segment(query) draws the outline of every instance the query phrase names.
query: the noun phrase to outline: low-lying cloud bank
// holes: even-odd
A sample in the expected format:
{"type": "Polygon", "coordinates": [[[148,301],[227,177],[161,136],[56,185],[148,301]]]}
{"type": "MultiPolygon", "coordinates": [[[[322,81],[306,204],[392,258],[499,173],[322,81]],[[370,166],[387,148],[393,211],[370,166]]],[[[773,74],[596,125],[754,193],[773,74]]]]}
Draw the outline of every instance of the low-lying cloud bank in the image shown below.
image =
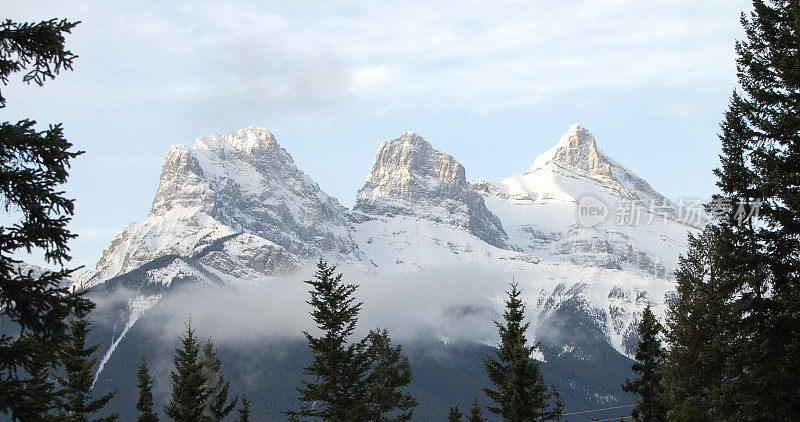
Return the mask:
{"type": "MultiPolygon", "coordinates": [[[[358,285],[355,295],[363,304],[355,337],[362,338],[371,328],[387,328],[395,341],[404,342],[421,337],[436,338],[446,342],[464,340],[494,343],[497,335],[493,320],[500,319],[505,293],[513,276],[479,267],[430,269],[412,274],[388,276],[360,273],[345,270],[344,281],[358,285]]],[[[294,273],[255,284],[231,286],[184,285],[165,295],[135,323],[140,328],[170,344],[185,330],[184,323],[189,320],[202,338],[211,337],[216,344],[227,345],[268,341],[301,339],[304,331],[316,332],[308,303],[310,286],[303,281],[311,278],[316,268],[306,267],[294,273]]],[[[125,310],[130,299],[139,296],[133,291],[118,291],[110,295],[96,297],[98,307],[94,316],[97,325],[116,326],[119,333],[127,318],[125,310]]],[[[534,293],[535,283],[521,282],[527,293],[534,293]]]]}
{"type": "MultiPolygon", "coordinates": [[[[605,339],[612,347],[624,353],[628,349],[640,312],[649,302],[657,315],[664,316],[668,294],[675,286],[671,280],[647,277],[620,271],[541,262],[536,264],[511,262],[504,266],[491,267],[472,265],[426,269],[406,274],[373,274],[343,268],[344,282],[359,285],[354,297],[364,303],[353,341],[363,338],[371,328],[386,328],[397,343],[408,344],[416,341],[475,342],[493,345],[498,341],[497,328],[492,321],[501,320],[510,281],[515,280],[523,292],[527,321],[531,323],[528,333],[529,339],[560,343],[574,341],[576,335],[589,335],[605,339]],[[562,327],[560,318],[579,319],[570,323],[584,328],[562,327]]],[[[98,307],[94,315],[96,325],[101,332],[113,332],[112,343],[145,305],[153,304],[135,321],[134,330],[150,339],[163,342],[155,347],[175,345],[189,318],[201,339],[211,338],[219,346],[241,346],[303,340],[303,331],[317,334],[308,303],[310,286],[302,281],[312,278],[316,268],[307,266],[295,272],[258,283],[246,283],[230,286],[187,284],[170,289],[157,298],[130,291],[118,291],[97,297],[98,307]]]]}

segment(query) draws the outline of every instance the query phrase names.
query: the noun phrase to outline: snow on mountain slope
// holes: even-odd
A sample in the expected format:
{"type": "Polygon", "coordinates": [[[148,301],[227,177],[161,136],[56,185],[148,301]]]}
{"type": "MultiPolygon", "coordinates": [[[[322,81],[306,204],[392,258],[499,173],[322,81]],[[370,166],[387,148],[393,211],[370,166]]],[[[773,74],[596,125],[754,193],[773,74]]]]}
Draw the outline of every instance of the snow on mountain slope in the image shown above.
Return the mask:
{"type": "MultiPolygon", "coordinates": [[[[554,328],[564,323],[558,320],[564,313],[583,315],[586,323],[591,324],[603,339],[622,354],[632,356],[638,339],[636,332],[639,316],[649,302],[656,314],[662,315],[666,310],[668,292],[674,288],[669,280],[659,279],[618,270],[587,267],[572,264],[543,261],[534,264],[516,260],[504,262],[523,289],[529,317],[536,336],[540,339],[567,345],[575,340],[564,333],[562,328],[575,329],[571,327],[554,328]]],[[[498,312],[502,312],[505,297],[496,297],[493,301],[498,312]]]]}
{"type": "Polygon", "coordinates": [[[345,260],[359,260],[358,246],[351,239],[347,211],[334,199],[322,192],[317,184],[295,166],[291,156],[278,145],[272,134],[263,128],[250,127],[233,133],[198,138],[192,148],[180,145],[170,147],[163,165],[158,189],[148,216],[144,221],[129,224],[105,250],[95,269],[82,274],[76,282],[79,286],[88,287],[135,269],[145,263],[162,256],[173,255],[198,258],[203,264],[222,272],[243,277],[265,276],[296,267],[298,263],[319,255],[333,256],[345,260]]]}
{"type": "Polygon", "coordinates": [[[355,225],[355,238],[367,259],[382,273],[409,272],[445,266],[452,266],[460,264],[483,264],[490,265],[501,260],[518,260],[536,262],[537,259],[523,253],[502,249],[487,243],[461,227],[440,223],[423,217],[403,215],[393,216],[373,216],[369,219],[355,225]]]}
{"type": "MultiPolygon", "coordinates": [[[[356,238],[365,254],[379,270],[381,274],[411,273],[427,270],[443,271],[465,265],[490,268],[499,275],[495,281],[503,285],[515,279],[525,292],[524,297],[529,308],[528,316],[534,328],[531,334],[540,339],[567,344],[575,340],[551,327],[557,326],[563,313],[584,315],[602,340],[624,355],[631,356],[638,340],[636,330],[639,316],[649,302],[656,313],[661,316],[666,309],[668,292],[675,288],[671,280],[628,271],[540,259],[528,253],[501,249],[487,244],[464,230],[415,217],[397,216],[376,218],[357,225],[356,238]]],[[[489,299],[495,312],[502,313],[505,297],[500,296],[489,299]]]]}
{"type": "MultiPolygon", "coordinates": [[[[456,161],[434,149],[417,135],[409,133],[381,145],[366,183],[358,193],[355,212],[366,215],[355,226],[354,236],[365,256],[382,273],[407,272],[464,265],[483,265],[509,273],[509,282],[513,275],[524,282],[533,324],[541,338],[552,337],[559,319],[566,315],[584,315],[599,335],[621,353],[630,355],[635,345],[637,318],[648,301],[657,312],[665,310],[666,292],[673,288],[667,273],[677,265],[677,256],[684,249],[686,233],[694,228],[678,219],[678,209],[641,179],[603,154],[596,146],[594,139],[585,129],[573,125],[555,147],[539,158],[530,172],[491,183],[478,181],[465,186],[452,176],[456,161]],[[577,219],[577,204],[583,195],[592,195],[608,205],[620,199],[629,200],[641,209],[645,203],[667,204],[670,209],[654,214],[652,224],[617,225],[615,220],[584,228],[577,219]],[[478,215],[488,216],[485,221],[500,220],[504,241],[491,243],[469,229],[465,223],[472,210],[455,200],[476,193],[484,197],[478,215]],[[450,195],[449,186],[457,186],[457,195],[450,195]]],[[[502,311],[502,298],[497,298],[496,309],[502,311]]],[[[579,345],[573,343],[574,353],[579,353],[579,345]]]]}
{"type": "Polygon", "coordinates": [[[682,218],[685,212],[653,189],[649,184],[603,153],[596,145],[594,137],[585,129],[574,124],[554,147],[537,158],[530,170],[522,174],[491,182],[479,179],[471,182],[471,186],[482,193],[487,207],[500,218],[513,246],[538,257],[587,266],[618,269],[659,277],[669,277],[677,265],[677,257],[686,247],[686,234],[697,229],[682,218]],[[587,204],[605,207],[605,219],[581,225],[579,212],[585,212],[587,204]]]}
{"type": "Polygon", "coordinates": [[[114,331],[114,337],[109,347],[99,362],[93,383],[94,384],[119,343],[123,340],[128,331],[143,314],[158,303],[162,296],[161,294],[148,296],[138,296],[129,300],[128,305],[129,313],[128,318],[117,337],[116,328],[114,331]]]}

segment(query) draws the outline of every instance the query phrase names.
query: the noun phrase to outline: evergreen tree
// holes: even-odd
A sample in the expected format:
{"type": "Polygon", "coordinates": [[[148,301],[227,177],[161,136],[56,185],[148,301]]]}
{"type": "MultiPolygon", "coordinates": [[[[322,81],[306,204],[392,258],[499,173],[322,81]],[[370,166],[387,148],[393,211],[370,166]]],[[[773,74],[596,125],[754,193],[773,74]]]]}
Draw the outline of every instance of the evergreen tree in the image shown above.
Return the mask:
{"type": "Polygon", "coordinates": [[[109,393],[95,400],[92,396],[92,390],[94,382],[93,369],[97,362],[97,358],[93,356],[100,345],[87,346],[86,342],[91,326],[88,316],[91,308],[78,308],[70,323],[71,334],[67,343],[61,352],[65,375],[59,378],[60,392],[60,399],[57,406],[59,415],[58,420],[66,422],[80,422],[93,421],[104,422],[117,420],[118,415],[114,414],[109,416],[92,419],[92,415],[102,410],[117,392],[109,393]]]}
{"type": "Polygon", "coordinates": [[[484,362],[488,378],[494,385],[496,389],[484,388],[485,393],[496,405],[488,407],[489,411],[502,416],[504,421],[526,421],[551,419],[555,417],[555,409],[551,409],[548,402],[551,396],[540,372],[538,362],[531,357],[538,345],[528,345],[525,332],[529,327],[529,323],[524,323],[525,309],[517,284],[511,283],[504,317],[505,325],[495,321],[500,337],[500,345],[495,358],[485,357],[484,362]]]}
{"type": "Polygon", "coordinates": [[[734,318],[729,308],[729,303],[734,297],[735,291],[721,264],[724,255],[720,248],[725,242],[720,241],[721,232],[718,227],[708,226],[700,236],[689,235],[689,250],[679,260],[679,268],[676,272],[676,298],[670,305],[667,315],[665,338],[667,346],[662,369],[666,395],[671,420],[686,420],[709,421],[718,418],[718,408],[724,407],[724,395],[720,395],[733,350],[729,347],[734,318]]]}
{"type": "Polygon", "coordinates": [[[554,385],[550,386],[552,393],[552,407],[548,416],[553,419],[560,421],[561,416],[565,407],[560,394],[554,385]]]}
{"type": "MultiPolygon", "coordinates": [[[[36,121],[25,119],[16,123],[0,122],[0,195],[8,219],[17,222],[0,228],[0,316],[5,322],[3,332],[0,336],[0,414],[10,415],[13,420],[34,420],[56,408],[58,392],[54,387],[53,371],[61,365],[60,353],[69,341],[68,317],[76,308],[88,310],[91,303],[79,293],[73,294],[59,284],[74,271],[63,267],[70,258],[67,242],[75,237],[67,228],[74,210],[73,200],[65,198],[59,187],[66,182],[71,160],[82,153],[71,150],[72,144],[65,139],[61,125],[52,125],[45,131],[36,131],[36,121]],[[20,268],[20,261],[12,258],[16,253],[30,252],[40,250],[49,264],[63,268],[58,271],[47,271],[38,275],[20,268]]],[[[52,20],[34,23],[0,22],[0,81],[4,87],[13,73],[24,72],[23,82],[41,84],[53,78],[62,70],[71,70],[75,55],[65,48],[65,37],[78,23],[52,20]]],[[[6,101],[0,90],[0,108],[5,107],[6,101]]]]}
{"type": "Polygon", "coordinates": [[[234,397],[229,403],[228,399],[230,387],[230,381],[225,381],[220,383],[216,393],[210,396],[213,400],[210,407],[210,416],[205,418],[212,421],[222,421],[234,410],[238,401],[238,396],[234,397]]]}
{"type": "Polygon", "coordinates": [[[146,357],[142,356],[140,366],[137,373],[139,396],[137,401],[136,408],[139,414],[138,418],[138,422],[158,422],[158,418],[153,409],[153,397],[152,390],[153,382],[148,370],[146,357]]]}
{"type": "Polygon", "coordinates": [[[212,341],[209,339],[204,347],[200,360],[203,376],[205,380],[204,387],[209,394],[204,406],[204,419],[211,421],[221,421],[231,413],[235,408],[239,397],[234,397],[229,403],[228,399],[230,387],[230,381],[226,381],[221,371],[221,362],[217,355],[217,351],[214,347],[212,341]]]}
{"type": "Polygon", "coordinates": [[[460,422],[462,419],[463,415],[464,414],[459,411],[459,409],[456,405],[455,407],[450,407],[450,409],[448,415],[448,422],[460,422]]]}
{"type": "Polygon", "coordinates": [[[800,87],[800,2],[785,0],[754,1],[754,10],[749,18],[741,18],[747,38],[736,45],[738,76],[744,95],[734,95],[722,129],[722,145],[721,166],[716,172],[723,200],[732,204],[720,223],[728,247],[725,266],[737,285],[736,296],[730,305],[738,324],[730,348],[738,354],[729,367],[723,394],[730,405],[721,409],[723,416],[740,419],[789,419],[800,413],[800,391],[795,380],[800,379],[800,274],[800,125],[798,110],[800,87]],[[744,218],[753,211],[752,202],[761,200],[758,220],[744,218]]]}
{"type": "Polygon", "coordinates": [[[353,295],[357,285],[343,283],[341,274],[335,275],[335,266],[329,266],[320,259],[314,279],[304,282],[311,286],[311,298],[308,302],[312,307],[311,315],[322,334],[318,337],[304,331],[309,347],[313,354],[312,364],[304,368],[303,374],[312,380],[302,380],[302,386],[298,388],[299,400],[303,403],[298,411],[286,411],[286,415],[292,417],[310,417],[328,421],[359,420],[364,413],[365,381],[370,362],[364,352],[365,342],[347,343],[354,331],[362,304],[356,301],[353,295]]]}
{"type": "Polygon", "coordinates": [[[165,412],[174,422],[194,422],[205,420],[203,416],[204,406],[211,393],[204,386],[206,380],[203,374],[203,366],[200,359],[201,348],[189,321],[186,325],[186,334],[180,338],[181,342],[181,347],[176,348],[174,360],[175,370],[170,373],[172,384],[172,391],[170,401],[164,408],[165,412]]]}
{"type": "Polygon", "coordinates": [[[386,330],[372,330],[366,340],[367,345],[366,352],[369,362],[369,374],[366,379],[365,403],[366,407],[366,419],[372,421],[410,421],[418,401],[409,393],[403,392],[401,389],[409,384],[412,378],[411,367],[407,357],[403,355],[401,346],[393,347],[390,339],[386,330]]]}
{"type": "MultiPolygon", "coordinates": [[[[679,404],[676,386],[698,394],[687,398],[691,406],[704,410],[703,417],[721,420],[790,420],[800,413],[800,391],[795,380],[800,379],[800,282],[800,126],[800,35],[800,3],[795,0],[755,0],[753,13],[741,16],[747,39],[736,43],[738,77],[742,92],[734,92],[722,126],[721,166],[715,172],[721,193],[711,205],[718,214],[712,261],[716,263],[713,283],[697,301],[715,306],[724,300],[726,307],[718,314],[722,329],[709,337],[706,348],[683,342],[689,328],[682,327],[676,343],[688,353],[677,356],[686,359],[696,352],[699,366],[711,371],[712,379],[697,381],[688,367],[670,367],[671,401],[679,404]],[[717,358],[723,367],[718,373],[714,362],[717,358]]],[[[670,360],[670,365],[687,365],[685,360],[670,360]]],[[[715,309],[708,318],[715,319],[715,309]]]]}
{"type": "MultiPolygon", "coordinates": [[[[57,400],[59,394],[56,388],[56,380],[52,373],[52,369],[50,365],[46,363],[38,364],[34,363],[29,371],[28,379],[24,380],[23,388],[26,393],[23,400],[29,400],[29,402],[21,403],[17,403],[18,408],[25,409],[31,414],[35,414],[43,420],[56,420],[54,415],[58,405],[57,400]],[[54,397],[53,401],[41,400],[45,397],[54,397]]],[[[29,419],[21,418],[17,420],[31,420],[29,419]]]]}
{"type": "Polygon", "coordinates": [[[250,410],[250,403],[247,395],[243,395],[241,401],[241,407],[237,409],[239,416],[238,422],[249,422],[250,410]]]}
{"type": "Polygon", "coordinates": [[[479,397],[475,396],[472,404],[469,410],[469,422],[486,422],[486,418],[483,416],[482,412],[481,407],[478,402],[478,398],[479,397]]]}
{"type": "Polygon", "coordinates": [[[638,375],[634,380],[627,379],[622,387],[624,391],[634,394],[638,399],[632,411],[632,415],[635,420],[646,422],[665,422],[667,418],[667,408],[665,403],[663,377],[661,371],[664,355],[660,336],[663,328],[656,318],[648,304],[644,311],[638,329],[638,333],[641,339],[638,345],[635,355],[635,361],[632,365],[632,371],[638,375]]]}
{"type": "Polygon", "coordinates": [[[411,382],[411,367],[400,346],[393,346],[386,330],[372,330],[365,339],[358,342],[348,342],[355,329],[362,303],[356,301],[353,295],[358,286],[344,283],[341,274],[335,274],[335,266],[329,266],[320,259],[314,280],[306,281],[312,288],[309,304],[313,307],[311,314],[322,335],[318,337],[304,332],[314,357],[311,364],[304,369],[304,376],[313,377],[313,381],[303,380],[300,389],[300,401],[311,405],[303,404],[298,411],[288,411],[284,413],[292,420],[308,417],[329,421],[409,421],[418,402],[413,396],[401,390],[411,382]]]}

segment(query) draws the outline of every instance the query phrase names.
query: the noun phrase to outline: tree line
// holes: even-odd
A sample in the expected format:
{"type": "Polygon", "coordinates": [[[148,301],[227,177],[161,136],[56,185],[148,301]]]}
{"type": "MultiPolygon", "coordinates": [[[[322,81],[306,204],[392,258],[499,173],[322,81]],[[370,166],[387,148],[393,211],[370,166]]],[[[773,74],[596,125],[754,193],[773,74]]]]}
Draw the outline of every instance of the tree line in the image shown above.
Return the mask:
{"type": "Polygon", "coordinates": [[[625,384],[625,388],[639,397],[632,416],[641,421],[795,421],[800,413],[800,275],[800,0],[755,0],[753,12],[740,16],[746,38],[736,43],[738,80],[742,91],[734,91],[721,128],[721,166],[714,171],[720,192],[707,207],[714,218],[701,234],[689,236],[689,250],[681,257],[676,275],[676,295],[667,312],[663,326],[647,308],[639,326],[640,338],[633,368],[638,378],[625,384]]]}

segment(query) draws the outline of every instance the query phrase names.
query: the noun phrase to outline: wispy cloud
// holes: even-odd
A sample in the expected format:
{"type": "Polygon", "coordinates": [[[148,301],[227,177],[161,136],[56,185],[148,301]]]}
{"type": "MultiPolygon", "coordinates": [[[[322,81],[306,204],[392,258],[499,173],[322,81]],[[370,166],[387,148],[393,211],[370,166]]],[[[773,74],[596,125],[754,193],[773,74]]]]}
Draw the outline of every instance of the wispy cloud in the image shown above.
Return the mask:
{"type": "MultiPolygon", "coordinates": [[[[713,0],[700,5],[687,0],[676,0],[656,7],[640,2],[617,0],[588,0],[573,2],[484,1],[416,3],[378,2],[279,3],[240,1],[227,2],[205,1],[171,4],[147,3],[135,8],[119,4],[69,9],[44,2],[29,2],[20,10],[48,9],[85,20],[82,28],[75,32],[89,66],[118,71],[113,78],[93,78],[92,86],[102,85],[110,96],[124,92],[189,101],[214,101],[234,109],[268,104],[317,109],[351,96],[405,102],[425,102],[427,98],[450,99],[467,108],[478,109],[526,105],[563,92],[585,89],[617,89],[641,86],[731,83],[733,74],[731,34],[739,33],[736,13],[729,0],[713,0]],[[719,74],[728,75],[728,80],[719,81],[719,74]]],[[[742,9],[748,8],[748,0],[736,0],[742,9]]]]}

